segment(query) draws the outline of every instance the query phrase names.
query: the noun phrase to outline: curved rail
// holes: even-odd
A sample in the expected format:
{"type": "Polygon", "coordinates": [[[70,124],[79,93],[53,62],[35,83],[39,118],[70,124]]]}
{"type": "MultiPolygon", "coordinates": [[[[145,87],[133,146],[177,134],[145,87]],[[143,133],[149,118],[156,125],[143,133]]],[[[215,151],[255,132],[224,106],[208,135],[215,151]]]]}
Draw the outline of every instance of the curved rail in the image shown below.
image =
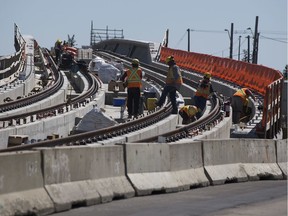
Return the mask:
{"type": "Polygon", "coordinates": [[[186,138],[190,138],[205,130],[209,129],[219,121],[223,119],[224,118],[221,106],[220,99],[218,98],[214,100],[210,100],[213,102],[212,105],[212,109],[209,113],[209,114],[204,116],[197,120],[189,124],[177,129],[163,134],[148,138],[149,139],[143,139],[136,142],[139,143],[158,142],[160,137],[161,137],[161,141],[159,142],[173,142],[186,138]]]}
{"type": "MultiPolygon", "coordinates": [[[[137,119],[132,120],[124,123],[107,128],[102,129],[94,131],[87,132],[53,140],[48,140],[35,143],[27,145],[23,145],[15,147],[11,147],[6,149],[0,150],[0,152],[14,151],[25,150],[31,149],[37,147],[52,147],[60,145],[84,145],[111,138],[124,135],[134,131],[139,130],[143,128],[154,124],[167,117],[171,114],[172,108],[171,103],[167,103],[163,107],[158,110],[151,111],[145,116],[141,116],[137,119]]],[[[212,102],[213,110],[207,115],[210,117],[203,117],[196,122],[192,124],[186,126],[182,129],[179,129],[170,133],[169,134],[169,138],[166,140],[174,140],[176,139],[171,137],[178,137],[177,139],[186,137],[197,129],[202,130],[209,129],[204,127],[208,124],[213,124],[216,120],[214,119],[220,120],[222,115],[220,103],[218,99],[212,102]],[[186,133],[183,136],[183,130],[186,133]]],[[[163,80],[147,73],[146,76],[161,85],[164,84],[163,80]]],[[[156,68],[153,70],[162,70],[156,68]]],[[[151,66],[150,69],[154,69],[151,66]]]]}
{"type": "MultiPolygon", "coordinates": [[[[39,110],[24,113],[20,114],[11,115],[3,117],[0,118],[0,121],[5,122],[9,122],[11,125],[13,120],[19,121],[20,119],[24,119],[24,123],[26,121],[25,118],[31,116],[31,119],[35,114],[37,119],[40,119],[44,117],[56,115],[56,113],[62,113],[70,107],[75,108],[79,107],[79,103],[83,102],[88,98],[93,98],[101,85],[101,81],[98,80],[98,78],[90,74],[83,72],[85,73],[82,73],[87,80],[88,80],[89,86],[88,90],[84,93],[70,100],[66,103],[66,102],[62,103],[39,110]]],[[[49,62],[54,64],[54,71],[58,71],[51,56],[50,58],[51,58],[49,62]]],[[[65,79],[61,75],[61,85],[62,87],[64,81],[62,80],[65,79]]],[[[31,104],[36,102],[33,99],[28,102],[25,102],[31,104]]],[[[46,94],[44,94],[45,98],[52,93],[50,92],[46,94]]],[[[56,91],[58,88],[54,87],[52,91],[56,91]]],[[[42,99],[43,95],[41,95],[42,99]]]]}
{"type": "MultiPolygon", "coordinates": [[[[50,55],[48,55],[48,51],[46,49],[45,53],[45,57],[46,56],[49,63],[50,63],[54,78],[54,84],[51,86],[38,93],[32,94],[26,97],[22,98],[12,101],[2,104],[0,104],[0,113],[3,112],[9,111],[15,109],[30,105],[46,98],[51,95],[52,95],[56,92],[63,86],[64,80],[63,76],[59,72],[56,65],[55,64],[50,55]]],[[[1,122],[3,119],[0,120],[1,122]]]]}

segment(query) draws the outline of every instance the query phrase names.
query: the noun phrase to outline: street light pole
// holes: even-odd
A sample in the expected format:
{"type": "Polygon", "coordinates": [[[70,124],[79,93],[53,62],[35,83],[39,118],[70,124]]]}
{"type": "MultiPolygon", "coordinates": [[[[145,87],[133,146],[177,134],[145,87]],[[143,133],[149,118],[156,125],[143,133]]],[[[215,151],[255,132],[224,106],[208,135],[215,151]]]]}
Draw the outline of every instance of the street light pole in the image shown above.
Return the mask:
{"type": "Polygon", "coordinates": [[[239,40],[238,53],[238,61],[240,61],[240,56],[241,42],[241,35],[239,36],[239,40]]]}
{"type": "Polygon", "coordinates": [[[188,52],[190,52],[190,28],[187,29],[188,35],[188,52]]]}
{"type": "MultiPolygon", "coordinates": [[[[248,40],[248,62],[250,62],[251,53],[249,52],[251,52],[250,49],[250,35],[247,36],[248,40]]],[[[246,29],[249,30],[250,30],[252,36],[252,40],[254,38],[254,34],[250,26],[249,28],[246,29]]],[[[253,53],[252,55],[252,60],[251,58],[253,64],[253,53]]]]}
{"type": "Polygon", "coordinates": [[[258,43],[259,39],[258,26],[258,21],[259,17],[257,16],[256,15],[255,28],[254,34],[253,47],[252,62],[252,63],[257,64],[258,56],[258,43]]]}

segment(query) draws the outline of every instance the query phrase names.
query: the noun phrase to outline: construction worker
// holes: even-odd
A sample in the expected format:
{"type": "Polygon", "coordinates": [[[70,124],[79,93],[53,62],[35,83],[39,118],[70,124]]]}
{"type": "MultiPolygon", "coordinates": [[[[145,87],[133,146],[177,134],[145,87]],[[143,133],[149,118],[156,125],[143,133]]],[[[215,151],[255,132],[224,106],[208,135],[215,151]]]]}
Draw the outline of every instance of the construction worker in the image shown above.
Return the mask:
{"type": "Polygon", "coordinates": [[[166,63],[169,66],[166,79],[166,84],[163,90],[159,100],[155,105],[161,107],[165,101],[167,95],[169,94],[170,101],[172,105],[172,114],[178,114],[178,107],[176,101],[176,91],[179,90],[183,83],[182,76],[179,68],[174,60],[174,56],[168,56],[166,59],[166,63]]]}
{"type": "Polygon", "coordinates": [[[182,124],[188,124],[196,120],[197,118],[196,119],[196,115],[198,112],[198,108],[196,106],[192,105],[186,105],[182,107],[181,107],[179,111],[179,114],[182,118],[183,119],[182,124]]]}
{"type": "Polygon", "coordinates": [[[194,102],[196,107],[198,107],[199,111],[196,115],[197,119],[199,119],[202,115],[206,108],[206,103],[209,96],[211,94],[214,92],[212,85],[210,81],[211,75],[212,77],[211,73],[207,72],[206,72],[203,77],[203,79],[199,81],[198,87],[195,93],[194,98],[194,102]]]}
{"type": "Polygon", "coordinates": [[[231,104],[233,111],[232,116],[232,120],[233,124],[239,124],[240,122],[240,118],[243,113],[245,113],[248,108],[248,104],[249,100],[248,98],[251,96],[255,101],[255,97],[249,88],[242,88],[238,90],[234,94],[232,98],[232,104],[231,104]]]}
{"type": "Polygon", "coordinates": [[[63,52],[62,42],[59,38],[55,43],[54,47],[55,53],[55,60],[56,64],[58,64],[61,56],[62,50],[63,52]]]}
{"type": "Polygon", "coordinates": [[[127,100],[128,114],[128,118],[132,118],[133,115],[136,119],[139,113],[139,105],[141,93],[141,89],[142,83],[141,84],[142,78],[142,70],[139,66],[139,60],[135,58],[136,59],[133,59],[131,64],[133,68],[124,71],[124,73],[121,78],[122,81],[127,83],[127,95],[128,93],[127,100]]]}

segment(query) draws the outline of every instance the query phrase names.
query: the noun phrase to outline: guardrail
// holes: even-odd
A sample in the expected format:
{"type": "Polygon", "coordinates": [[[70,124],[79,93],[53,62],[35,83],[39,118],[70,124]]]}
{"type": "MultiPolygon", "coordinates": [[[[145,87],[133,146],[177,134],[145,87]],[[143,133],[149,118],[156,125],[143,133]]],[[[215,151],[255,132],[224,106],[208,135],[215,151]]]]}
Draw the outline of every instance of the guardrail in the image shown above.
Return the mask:
{"type": "Polygon", "coordinates": [[[19,30],[18,26],[15,23],[14,28],[14,34],[15,44],[14,44],[16,51],[16,53],[12,55],[6,56],[0,58],[0,80],[8,78],[14,74],[19,71],[20,67],[25,60],[25,47],[26,43],[19,30]]]}
{"type": "Polygon", "coordinates": [[[281,94],[283,82],[283,77],[280,71],[260,65],[251,64],[246,62],[238,61],[226,58],[222,58],[209,55],[190,52],[163,47],[162,46],[160,56],[160,61],[165,63],[165,59],[170,55],[173,55],[178,65],[184,69],[196,71],[202,73],[209,72],[213,73],[213,77],[219,78],[236,84],[240,86],[247,87],[257,92],[264,97],[263,117],[261,123],[257,125],[257,132],[259,137],[272,139],[280,131],[281,111],[281,107],[280,103],[282,95],[281,94]]]}

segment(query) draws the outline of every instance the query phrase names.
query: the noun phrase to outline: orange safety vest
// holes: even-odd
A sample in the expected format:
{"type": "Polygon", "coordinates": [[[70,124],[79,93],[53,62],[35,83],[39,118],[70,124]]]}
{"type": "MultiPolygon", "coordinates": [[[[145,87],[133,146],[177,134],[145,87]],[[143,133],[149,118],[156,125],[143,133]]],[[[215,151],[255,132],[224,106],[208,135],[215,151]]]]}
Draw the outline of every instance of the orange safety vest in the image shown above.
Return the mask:
{"type": "Polygon", "coordinates": [[[166,80],[166,84],[171,84],[176,86],[174,87],[182,85],[183,83],[183,81],[181,73],[178,67],[178,76],[177,80],[174,76],[173,71],[173,66],[171,67],[169,67],[167,74],[166,80]]]}
{"type": "Polygon", "coordinates": [[[244,104],[244,106],[247,106],[249,101],[248,99],[248,95],[245,93],[248,88],[243,88],[241,89],[240,89],[237,91],[236,92],[233,96],[237,96],[241,98],[244,104]]]}
{"type": "Polygon", "coordinates": [[[200,86],[202,82],[202,79],[200,82],[199,88],[198,86],[196,93],[195,94],[196,96],[200,96],[205,98],[207,99],[209,97],[210,93],[210,87],[211,83],[209,82],[207,83],[207,87],[203,88],[204,87],[200,87],[200,86]]]}
{"type": "Polygon", "coordinates": [[[127,83],[128,83],[127,87],[130,88],[137,87],[141,88],[142,84],[141,82],[142,78],[142,70],[140,68],[136,68],[134,69],[130,69],[126,71],[127,75],[127,83]]]}

